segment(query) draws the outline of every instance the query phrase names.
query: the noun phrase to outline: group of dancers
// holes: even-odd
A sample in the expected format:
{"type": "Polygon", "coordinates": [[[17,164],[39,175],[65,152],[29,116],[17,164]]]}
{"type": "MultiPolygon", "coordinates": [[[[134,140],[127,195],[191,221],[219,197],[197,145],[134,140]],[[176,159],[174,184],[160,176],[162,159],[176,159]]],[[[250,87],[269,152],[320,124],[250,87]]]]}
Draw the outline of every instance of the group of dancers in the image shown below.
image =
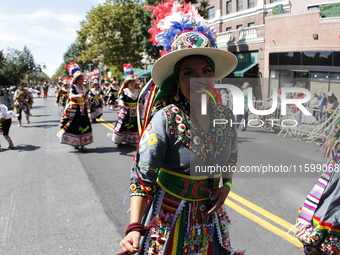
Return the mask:
{"type": "Polygon", "coordinates": [[[60,130],[57,134],[61,143],[72,145],[81,152],[87,152],[85,145],[92,143],[93,139],[91,124],[97,122],[103,114],[103,110],[105,106],[112,111],[118,109],[117,114],[118,119],[110,136],[113,142],[118,146],[124,143],[135,147],[138,143],[137,108],[138,95],[140,91],[135,79],[135,75],[127,75],[120,87],[115,76],[112,79],[111,85],[107,77],[102,87],[99,82],[99,75],[95,73],[91,75],[92,82],[89,89],[88,81],[84,76],[79,67],[75,62],[71,62],[66,68],[67,68],[72,78],[59,77],[56,95],[56,104],[62,113],[60,125],[60,130]]]}

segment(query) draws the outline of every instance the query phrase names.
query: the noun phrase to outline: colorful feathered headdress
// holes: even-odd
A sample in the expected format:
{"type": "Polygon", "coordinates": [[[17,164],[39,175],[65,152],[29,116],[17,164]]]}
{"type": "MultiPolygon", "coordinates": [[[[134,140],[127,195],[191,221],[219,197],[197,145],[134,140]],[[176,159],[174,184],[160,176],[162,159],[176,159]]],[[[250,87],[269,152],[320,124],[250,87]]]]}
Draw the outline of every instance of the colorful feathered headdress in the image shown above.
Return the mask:
{"type": "Polygon", "coordinates": [[[64,77],[63,76],[59,76],[58,79],[58,83],[63,83],[64,77]]]}
{"type": "Polygon", "coordinates": [[[68,70],[70,76],[72,76],[73,77],[72,82],[73,84],[75,81],[78,77],[83,75],[83,73],[82,73],[80,68],[78,64],[74,62],[70,62],[67,66],[64,67],[68,70]]]}
{"type": "Polygon", "coordinates": [[[195,6],[184,1],[183,5],[174,0],[168,0],[155,6],[146,6],[145,8],[150,9],[155,17],[152,27],[149,30],[151,37],[150,41],[155,45],[164,47],[161,53],[162,57],[154,64],[152,71],[152,79],[159,87],[163,86],[163,82],[174,73],[175,64],[181,59],[190,55],[202,55],[210,58],[215,69],[215,78],[219,79],[228,75],[237,65],[237,59],[233,54],[225,50],[221,50],[217,49],[216,35],[216,31],[213,27],[209,27],[204,19],[198,12],[195,6]]]}
{"type": "Polygon", "coordinates": [[[131,63],[125,63],[123,64],[124,76],[127,77],[134,74],[133,67],[131,63]]]}
{"type": "Polygon", "coordinates": [[[163,46],[163,50],[160,55],[162,55],[180,48],[197,47],[207,47],[201,44],[196,44],[192,41],[184,42],[186,41],[178,42],[183,45],[173,45],[173,42],[178,39],[179,35],[184,32],[190,31],[194,31],[202,33],[206,36],[208,40],[203,40],[212,47],[216,48],[216,32],[214,28],[207,26],[206,22],[202,16],[198,12],[195,6],[190,3],[184,2],[182,6],[178,1],[170,0],[159,4],[156,6],[145,6],[145,8],[150,9],[155,17],[153,24],[149,31],[151,35],[150,41],[155,45],[159,46],[163,46]]]}

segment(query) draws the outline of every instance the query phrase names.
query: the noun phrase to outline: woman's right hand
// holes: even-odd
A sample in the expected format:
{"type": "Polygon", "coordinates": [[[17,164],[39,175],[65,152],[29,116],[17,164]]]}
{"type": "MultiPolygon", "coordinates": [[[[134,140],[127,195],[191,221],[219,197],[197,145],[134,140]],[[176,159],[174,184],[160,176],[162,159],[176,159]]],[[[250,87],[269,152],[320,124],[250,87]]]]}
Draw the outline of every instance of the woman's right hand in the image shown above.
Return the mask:
{"type": "Polygon", "coordinates": [[[122,251],[128,251],[132,253],[130,254],[134,254],[139,251],[140,251],[140,244],[141,234],[137,231],[132,231],[128,233],[120,243],[120,247],[124,250],[122,251]]]}

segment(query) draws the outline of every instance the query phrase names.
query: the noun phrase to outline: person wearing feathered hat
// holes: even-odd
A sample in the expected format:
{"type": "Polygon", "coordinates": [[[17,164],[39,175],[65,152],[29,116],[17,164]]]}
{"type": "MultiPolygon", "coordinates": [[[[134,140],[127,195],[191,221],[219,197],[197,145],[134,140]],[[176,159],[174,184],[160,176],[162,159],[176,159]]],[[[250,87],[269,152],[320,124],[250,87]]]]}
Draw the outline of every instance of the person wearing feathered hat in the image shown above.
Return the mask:
{"type": "Polygon", "coordinates": [[[71,83],[69,90],[69,102],[63,114],[60,125],[60,130],[57,135],[60,139],[61,143],[72,145],[76,149],[82,152],[86,152],[87,148],[84,146],[93,142],[92,128],[88,117],[88,113],[86,105],[87,101],[88,88],[84,86],[84,75],[81,71],[77,63],[72,62],[65,66],[69,73],[72,78],[71,83]]]}
{"type": "Polygon", "coordinates": [[[103,113],[103,104],[104,106],[103,98],[104,94],[102,88],[101,90],[100,85],[97,79],[94,79],[93,82],[92,87],[89,92],[88,97],[88,102],[90,113],[92,123],[95,123],[97,119],[101,117],[103,113]]]}
{"type": "MultiPolygon", "coordinates": [[[[219,255],[224,254],[244,254],[244,250],[236,252],[231,247],[228,227],[229,219],[224,202],[232,188],[232,177],[229,169],[234,169],[237,159],[237,137],[236,130],[231,123],[234,117],[230,109],[222,105],[219,95],[213,88],[216,79],[221,79],[228,75],[237,66],[237,59],[232,53],[216,48],[216,40],[214,30],[208,27],[193,5],[185,2],[183,6],[178,1],[168,0],[155,7],[149,6],[155,17],[151,30],[153,42],[165,50],[163,56],[155,62],[151,74],[155,87],[151,81],[144,87],[150,91],[146,109],[152,109],[151,118],[146,117],[150,114],[147,110],[138,149],[132,168],[130,186],[130,223],[120,244],[124,254],[193,254],[219,255]],[[213,174],[203,170],[213,166],[222,166],[226,173],[217,172],[213,174]],[[201,99],[202,95],[207,97],[207,115],[201,112],[201,99]],[[225,119],[229,121],[221,125],[212,126],[213,119],[225,119]],[[152,96],[157,92],[156,97],[152,96]]],[[[142,90],[141,95],[148,94],[142,90]]]]}
{"type": "Polygon", "coordinates": [[[126,77],[118,93],[118,105],[121,107],[118,113],[117,112],[118,119],[115,125],[114,130],[112,134],[112,140],[115,144],[119,145],[124,142],[132,146],[136,146],[138,143],[138,137],[137,114],[137,105],[138,97],[140,90],[136,88],[135,79],[133,73],[132,65],[129,63],[123,65],[124,72],[126,77]]]}
{"type": "Polygon", "coordinates": [[[106,93],[107,101],[108,108],[113,111],[115,110],[115,106],[116,108],[118,101],[117,103],[119,87],[116,77],[112,77],[112,82],[108,89],[106,93]]]}

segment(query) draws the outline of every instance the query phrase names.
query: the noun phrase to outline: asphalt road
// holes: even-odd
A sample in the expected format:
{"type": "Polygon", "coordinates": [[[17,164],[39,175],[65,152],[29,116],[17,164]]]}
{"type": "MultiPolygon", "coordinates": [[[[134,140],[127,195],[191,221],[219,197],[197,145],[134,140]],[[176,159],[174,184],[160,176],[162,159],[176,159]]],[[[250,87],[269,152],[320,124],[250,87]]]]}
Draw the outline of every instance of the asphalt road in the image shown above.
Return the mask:
{"type": "MultiPolygon", "coordinates": [[[[52,89],[47,100],[35,98],[30,125],[23,121],[22,127],[17,127],[17,121],[13,121],[10,134],[16,146],[15,150],[8,150],[6,140],[1,142],[3,148],[0,152],[0,254],[9,255],[90,255],[115,254],[120,252],[119,244],[129,220],[128,210],[129,206],[127,192],[129,184],[130,168],[135,150],[129,146],[116,147],[107,136],[116,118],[115,113],[105,109],[102,122],[93,124],[94,142],[88,146],[88,153],[81,153],[68,146],[59,143],[57,136],[60,115],[54,103],[54,95],[52,89]]],[[[239,163],[234,177],[232,193],[226,203],[230,207],[231,225],[231,242],[235,249],[247,249],[246,254],[253,255],[291,254],[295,255],[304,254],[292,234],[285,234],[295,222],[297,211],[320,174],[300,172],[300,166],[325,163],[321,152],[316,152],[316,145],[284,138],[264,129],[255,128],[239,133],[239,163]],[[241,173],[241,166],[255,169],[281,169],[290,169],[290,173],[280,171],[273,173],[241,173]]]]}

